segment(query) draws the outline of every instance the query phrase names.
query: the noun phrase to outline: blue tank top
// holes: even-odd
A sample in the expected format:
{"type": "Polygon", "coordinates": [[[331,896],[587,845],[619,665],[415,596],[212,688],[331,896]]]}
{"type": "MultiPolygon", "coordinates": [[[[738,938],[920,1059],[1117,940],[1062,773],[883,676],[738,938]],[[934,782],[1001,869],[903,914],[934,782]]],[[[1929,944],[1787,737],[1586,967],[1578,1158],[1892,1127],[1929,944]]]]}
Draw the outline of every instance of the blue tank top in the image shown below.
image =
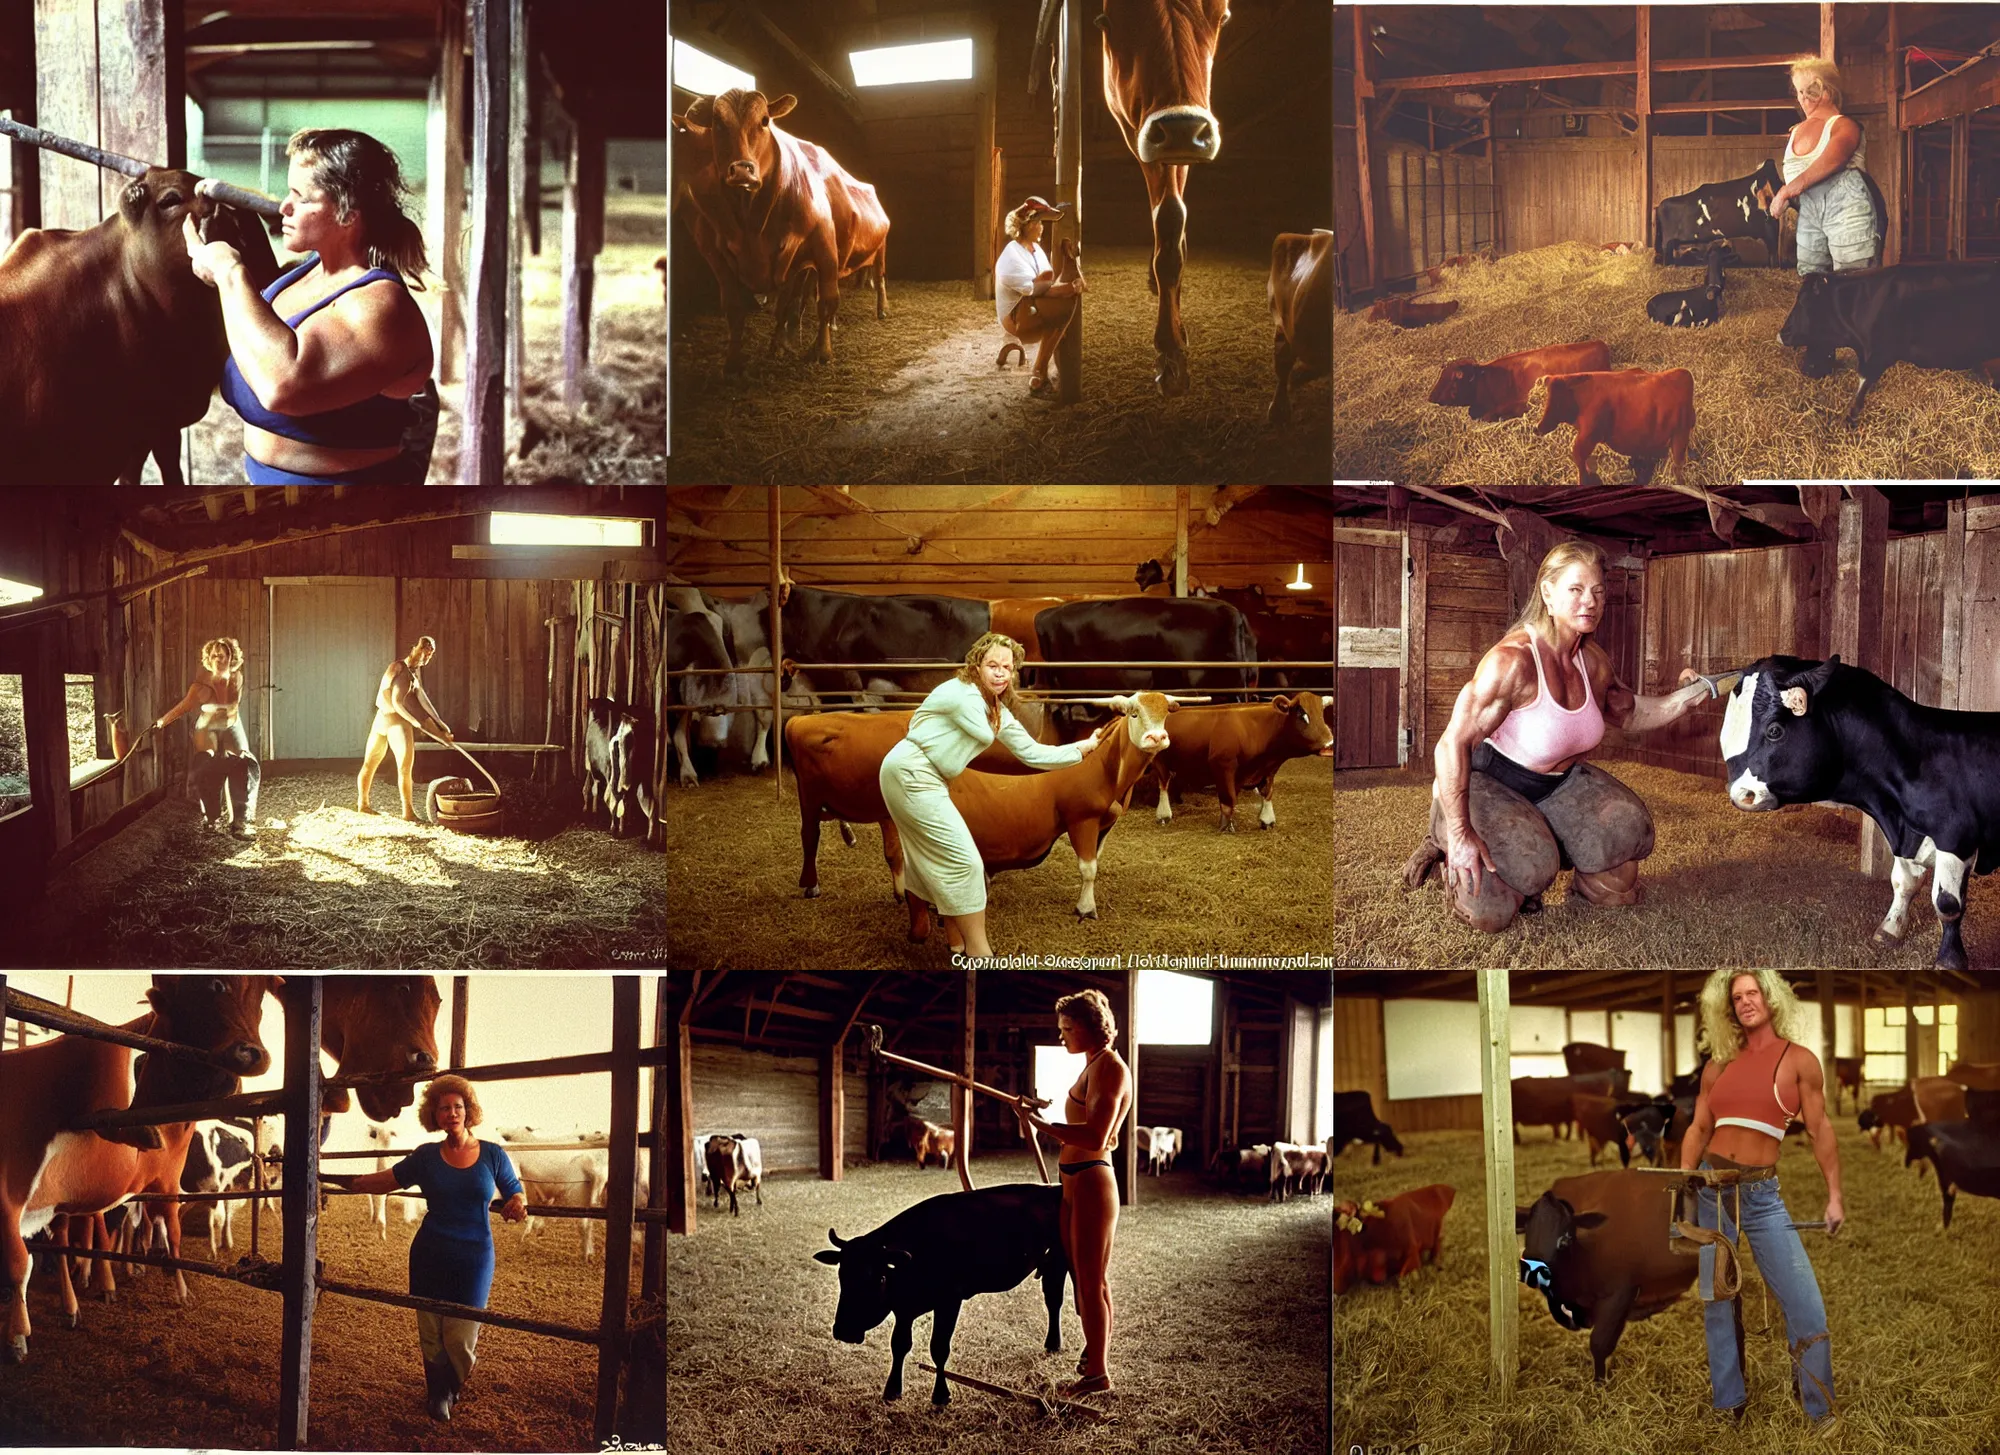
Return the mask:
{"type": "MultiPolygon", "coordinates": [[[[337,409],[301,416],[282,415],[266,408],[243,377],[233,355],[226,361],[221,388],[222,397],[248,424],[296,442],[332,448],[362,449],[401,446],[415,415],[411,403],[378,395],[337,409]]],[[[387,269],[372,269],[284,322],[294,330],[309,316],[348,292],[386,278],[401,284],[401,276],[387,269]]],[[[261,291],[266,303],[320,262],[316,252],[261,291]]]]}

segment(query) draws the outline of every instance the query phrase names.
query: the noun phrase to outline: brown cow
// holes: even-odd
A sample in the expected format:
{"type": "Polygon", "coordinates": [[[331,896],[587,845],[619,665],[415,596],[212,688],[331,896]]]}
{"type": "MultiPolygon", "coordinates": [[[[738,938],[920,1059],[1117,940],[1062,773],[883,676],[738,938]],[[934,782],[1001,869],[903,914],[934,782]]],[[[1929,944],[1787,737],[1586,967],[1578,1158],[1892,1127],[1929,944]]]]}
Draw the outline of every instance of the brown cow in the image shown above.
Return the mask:
{"type": "Polygon", "coordinates": [[[1317,229],[1312,235],[1281,233],[1274,240],[1267,294],[1275,328],[1273,355],[1277,390],[1267,410],[1267,423],[1282,424],[1290,418],[1290,390],[1295,368],[1301,381],[1325,376],[1331,369],[1333,232],[1317,229]]]}
{"type": "Polygon", "coordinates": [[[1571,1100],[1577,1092],[1569,1076],[1556,1077],[1518,1077],[1511,1080],[1512,1101],[1515,1143],[1520,1142],[1519,1125],[1549,1125],[1552,1131],[1552,1138],[1566,1135],[1575,1118],[1571,1100]]]}
{"type": "Polygon", "coordinates": [[[1380,1204],[1344,1202],[1335,1204],[1334,1294],[1343,1293],[1357,1280],[1377,1284],[1394,1281],[1419,1270],[1426,1253],[1435,1268],[1441,1256],[1442,1224],[1455,1199],[1455,1188],[1444,1184],[1434,1184],[1392,1197],[1380,1204]]]}
{"type": "Polygon", "coordinates": [[[1946,1074],[1949,1078],[1968,1088],[1985,1091],[2000,1091],[2000,1062],[1990,1063],[1976,1063],[1954,1059],[1946,1074]]]}
{"type": "Polygon", "coordinates": [[[1966,1088],[1956,1080],[1941,1076],[1918,1077],[1910,1086],[1916,1109],[1915,1123],[1966,1119],[1966,1088]]]}
{"type": "Polygon", "coordinates": [[[1834,1057],[1835,1081],[1834,1095],[1835,1111],[1839,1111],[1840,1091],[1845,1089],[1851,1092],[1857,1108],[1862,1087],[1863,1057],[1834,1057]]]}
{"type": "Polygon", "coordinates": [[[1457,299],[1434,303],[1416,303],[1400,297],[1381,299],[1373,305],[1368,316],[1371,321],[1388,321],[1401,328],[1415,328],[1442,321],[1458,311],[1460,304],[1457,299]]]}
{"type": "Polygon", "coordinates": [[[1879,1093],[1872,1098],[1870,1107],[1862,1111],[1857,1118],[1859,1129],[1870,1132],[1874,1149],[1880,1152],[1882,1128],[1888,1127],[1906,1143],[1908,1130],[1918,1119],[1916,1102],[1911,1088],[1906,1085],[1893,1092],[1879,1093]]]}
{"type": "Polygon", "coordinates": [[[809,358],[822,364],[832,361],[831,340],[841,279],[858,274],[873,282],[877,319],[886,318],[886,241],[891,225],[873,186],[851,177],[826,150],[773,124],[798,104],[790,94],[768,99],[759,91],[734,90],[696,100],[680,120],[679,128],[710,141],[709,170],[690,183],[688,195],[709,226],[694,229],[695,238],[718,281],[731,333],[725,371],[742,370],[742,334],[751,295],[770,295],[778,300],[770,351],[776,354],[785,326],[786,286],[800,287],[799,271],[810,266],[817,275],[820,331],[809,358]]]}
{"type": "Polygon", "coordinates": [[[1209,107],[1211,73],[1222,28],[1228,17],[1228,0],[1106,0],[1096,23],[1104,33],[1103,76],[1105,103],[1144,173],[1155,232],[1150,284],[1158,298],[1155,343],[1157,391],[1167,396],[1185,394],[1191,385],[1180,305],[1180,287],[1185,255],[1187,210],[1183,198],[1188,166],[1214,161],[1221,143],[1221,124],[1209,107]]]}
{"type": "Polygon", "coordinates": [[[1572,1075],[1586,1075],[1601,1071],[1626,1069],[1626,1050],[1611,1048],[1598,1043],[1572,1042],[1561,1047],[1567,1071],[1572,1075]]]}
{"type": "Polygon", "coordinates": [[[902,1139],[920,1168],[928,1167],[931,1155],[937,1155],[939,1167],[949,1167],[955,1144],[955,1132],[951,1129],[939,1126],[919,1117],[911,1116],[901,1124],[902,1139]]]}
{"type": "Polygon", "coordinates": [[[1594,340],[1512,353],[1482,364],[1468,358],[1447,361],[1429,398],[1432,403],[1450,407],[1467,406],[1471,420],[1482,421],[1517,418],[1527,412],[1529,394],[1537,380],[1548,375],[1609,370],[1609,347],[1600,340],[1594,340]]]}
{"type": "Polygon", "coordinates": [[[0,262],[0,486],[137,484],[148,452],[158,460],[164,484],[181,487],[178,431],[205,416],[229,351],[218,293],[194,276],[183,234],[183,219],[193,215],[204,241],[227,241],[241,254],[250,283],[261,289],[279,274],[268,235],[255,216],[196,195],[196,174],[154,167],[122,189],[117,213],[85,231],[25,230],[0,262]]]}
{"type": "Polygon", "coordinates": [[[1654,373],[1630,369],[1612,372],[1593,371],[1548,376],[1548,398],[1534,434],[1545,435],[1564,423],[1577,427],[1572,453],[1581,486],[1602,486],[1602,481],[1589,466],[1591,455],[1599,443],[1632,457],[1636,484],[1647,485],[1661,456],[1670,457],[1677,485],[1683,482],[1686,453],[1695,418],[1692,374],[1684,368],[1654,373]]]}
{"type": "Polygon", "coordinates": [[[1607,1144],[1617,1147],[1622,1166],[1629,1166],[1632,1147],[1632,1134],[1620,1118],[1619,1108],[1633,1104],[1630,1100],[1587,1093],[1576,1093],[1571,1097],[1573,1118],[1588,1140],[1591,1166],[1595,1167],[1599,1154],[1607,1144]]]}
{"type": "Polygon", "coordinates": [[[1269,830],[1276,822],[1272,800],[1277,772],[1288,760],[1310,756],[1333,757],[1333,738],[1321,697],[1310,691],[1291,696],[1277,695],[1268,705],[1184,708],[1173,718],[1172,743],[1153,759],[1153,775],[1161,786],[1155,821],[1163,825],[1172,819],[1171,790],[1177,781],[1182,787],[1215,786],[1221,807],[1220,831],[1235,833],[1234,814],[1239,790],[1255,789],[1262,800],[1259,827],[1269,830]]]}

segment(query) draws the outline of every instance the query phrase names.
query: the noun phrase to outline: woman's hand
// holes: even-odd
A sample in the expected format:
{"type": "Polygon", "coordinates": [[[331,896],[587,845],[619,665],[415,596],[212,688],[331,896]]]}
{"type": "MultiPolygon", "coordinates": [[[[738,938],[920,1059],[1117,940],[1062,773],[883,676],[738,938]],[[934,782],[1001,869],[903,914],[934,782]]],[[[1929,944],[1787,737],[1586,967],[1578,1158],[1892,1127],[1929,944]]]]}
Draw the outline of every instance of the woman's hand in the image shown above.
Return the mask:
{"type": "Polygon", "coordinates": [[[231,268],[241,266],[241,257],[236,248],[225,242],[203,242],[197,232],[192,214],[184,217],[183,234],[194,272],[199,280],[210,287],[216,287],[219,275],[231,268]]]}
{"type": "Polygon", "coordinates": [[[1497,869],[1482,838],[1469,825],[1464,828],[1448,830],[1445,879],[1447,893],[1456,893],[1461,880],[1469,891],[1475,894],[1480,890],[1480,869],[1497,876],[1497,869]]]}
{"type": "Polygon", "coordinates": [[[1845,1221],[1843,1201],[1839,1193],[1831,1193],[1828,1198],[1825,1215],[1827,1225],[1826,1230],[1830,1237],[1836,1234],[1845,1221]]]}
{"type": "Polygon", "coordinates": [[[506,1201],[500,1214],[505,1222],[525,1222],[528,1216],[525,1210],[524,1196],[518,1192],[506,1201]]]}
{"type": "Polygon", "coordinates": [[[1775,192],[1768,209],[1770,216],[1776,220],[1782,220],[1783,213],[1797,195],[1792,189],[1791,184],[1786,184],[1775,192]]]}
{"type": "Polygon", "coordinates": [[[1016,1099],[1015,1108],[1021,1120],[1037,1127],[1046,1127],[1050,1124],[1039,1114],[1039,1109],[1029,1096],[1023,1094],[1016,1099]]]}

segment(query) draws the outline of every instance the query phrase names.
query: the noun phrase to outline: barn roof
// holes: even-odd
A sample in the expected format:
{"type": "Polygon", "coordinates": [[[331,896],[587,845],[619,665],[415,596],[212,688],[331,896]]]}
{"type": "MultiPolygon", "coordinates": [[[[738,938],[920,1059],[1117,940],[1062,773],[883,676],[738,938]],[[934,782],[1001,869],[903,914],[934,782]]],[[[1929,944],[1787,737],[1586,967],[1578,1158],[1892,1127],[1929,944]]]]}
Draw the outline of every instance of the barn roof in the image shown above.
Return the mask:
{"type": "MultiPolygon", "coordinates": [[[[1512,1004],[1595,1010],[1659,1011],[1663,983],[1671,980],[1673,1003],[1680,1012],[1692,1008],[1710,970],[1685,971],[1514,971],[1509,974],[1509,994],[1512,1004]]],[[[1788,970],[1779,972],[1803,997],[1817,997],[1819,974],[1832,975],[1836,1002],[1858,1003],[1865,978],[1870,1005],[1901,1005],[1906,982],[1919,1004],[1965,992],[2000,991],[2000,970],[1939,971],[1922,974],[1855,971],[1788,970]]],[[[1333,990],[1337,996],[1400,999],[1472,1000],[1477,998],[1476,971],[1385,971],[1335,970],[1333,990]]]]}

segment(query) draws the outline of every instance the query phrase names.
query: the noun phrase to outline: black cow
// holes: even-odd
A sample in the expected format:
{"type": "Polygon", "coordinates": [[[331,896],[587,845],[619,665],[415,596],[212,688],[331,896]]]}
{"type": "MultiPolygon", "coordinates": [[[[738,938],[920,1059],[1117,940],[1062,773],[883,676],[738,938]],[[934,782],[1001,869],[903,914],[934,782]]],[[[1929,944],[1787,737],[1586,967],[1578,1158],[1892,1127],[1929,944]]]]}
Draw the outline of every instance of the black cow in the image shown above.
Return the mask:
{"type": "Polygon", "coordinates": [[[1144,691],[1198,691],[1206,687],[1257,687],[1257,643],[1242,612],[1222,601],[1155,597],[1126,597],[1063,603],[1036,613],[1033,626],[1047,662],[1232,661],[1246,665],[1219,669],[1087,668],[1056,673],[1032,672],[1059,687],[1116,693],[1144,691]]]}
{"type": "MultiPolygon", "coordinates": [[[[1845,274],[1814,273],[1802,279],[1794,305],[1778,337],[1783,346],[1806,349],[1801,371],[1815,378],[1830,370],[1834,349],[1853,348],[1861,380],[1845,417],[1852,424],[1875,382],[1898,360],[1929,368],[1973,369],[2000,359],[2000,262],[1976,263],[1918,263],[1845,274]]],[[[2000,385],[2000,372],[1988,368],[1989,377],[2000,385]]]]}
{"type": "Polygon", "coordinates": [[[947,674],[938,671],[896,672],[821,671],[811,664],[907,661],[951,661],[962,658],[980,636],[990,630],[991,610],[988,601],[920,594],[863,596],[793,585],[784,588],[782,609],[783,653],[812,672],[813,684],[821,690],[866,690],[868,679],[883,679],[910,690],[927,691],[947,674]]]}
{"type": "Polygon", "coordinates": [[[1335,1128],[1331,1152],[1337,1155],[1352,1143],[1373,1143],[1375,1148],[1371,1165],[1379,1165],[1384,1148],[1400,1157],[1405,1155],[1404,1148],[1389,1125],[1378,1119],[1373,1111],[1371,1095],[1365,1091],[1335,1092],[1334,1117],[1335,1128]]]}
{"type": "Polygon", "coordinates": [[[1905,1167],[1922,1158],[1928,1158],[1936,1169],[1943,1200],[1943,1226],[1949,1229],[1955,1198],[1960,1192],[2000,1199],[2000,1126],[1971,1119],[1915,1123],[1909,1130],[1905,1167]]]}
{"type": "Polygon", "coordinates": [[[1935,863],[1932,899],[1942,926],[1937,966],[1962,971],[1967,965],[1961,933],[1967,874],[2000,867],[2000,713],[1955,711],[1917,704],[1870,672],[1841,663],[1837,655],[1823,662],[1787,656],[1766,656],[1747,668],[1731,694],[1720,737],[1730,801],[1741,810],[1768,811],[1793,803],[1832,802],[1856,808],[1872,817],[1892,849],[1892,905],[1874,936],[1880,945],[1901,943],[1910,895],[1920,886],[1925,868],[1935,863]]]}
{"type": "MultiPolygon", "coordinates": [[[[1252,586],[1246,590],[1195,588],[1196,597],[1223,599],[1240,610],[1249,626],[1260,663],[1271,661],[1332,661],[1332,612],[1317,616],[1274,612],[1260,587],[1252,586]]],[[[1322,688],[1331,680],[1329,667],[1314,670],[1259,667],[1259,687],[1293,690],[1322,688]]]]}
{"type": "Polygon", "coordinates": [[[1977,1122],[2000,1123],[2000,1091],[1969,1088],[1964,1092],[1968,1119],[1977,1122]]]}
{"type": "Polygon", "coordinates": [[[1656,1164],[1661,1162],[1661,1145],[1674,1121],[1678,1105],[1674,1097],[1658,1094],[1636,1108],[1622,1103],[1619,1110],[1619,1119],[1643,1158],[1656,1164]]]}
{"type": "Polygon", "coordinates": [[[654,760],[654,742],[644,709],[604,697],[594,697],[587,700],[585,748],[584,811],[590,820],[603,811],[613,837],[624,837],[629,828],[647,837],[657,814],[650,777],[654,760]]]}
{"type": "Polygon", "coordinates": [[[1709,251],[1705,284],[1699,288],[1661,293],[1652,297],[1647,304],[1647,314],[1654,322],[1673,327],[1706,327],[1722,318],[1722,297],[1725,287],[1721,245],[1712,245],[1709,251]]]}
{"type": "Polygon", "coordinates": [[[703,714],[673,713],[670,742],[679,755],[678,778],[683,787],[694,787],[698,782],[689,747],[689,718],[698,716],[697,741],[718,749],[728,740],[729,709],[741,700],[734,676],[675,677],[673,673],[690,669],[724,669],[734,665],[714,620],[705,613],[680,611],[669,605],[666,616],[667,697],[669,705],[682,704],[703,709],[703,714]]]}
{"type": "Polygon", "coordinates": [[[868,1332],[893,1313],[892,1368],[882,1398],[892,1401],[901,1397],[903,1362],[912,1345],[911,1323],[924,1313],[933,1313],[931,1352],[937,1374],[932,1399],[935,1406],[948,1403],[951,1395],[944,1375],[962,1302],[977,1294],[1012,1290],[1032,1273],[1040,1274],[1049,1321],[1045,1349],[1060,1351],[1060,1314],[1069,1266],[1059,1231],[1061,1188],[1026,1184],[1005,1185],[927,1198],[869,1233],[846,1241],[829,1229],[833,1250],[816,1252],[815,1260],[840,1267],[840,1296],[833,1329],[836,1340],[860,1345],[868,1332]]]}
{"type": "Polygon", "coordinates": [[[1767,158],[1753,174],[1725,182],[1704,184],[1690,192],[1662,200],[1655,209],[1653,234],[1654,262],[1661,267],[1672,264],[1677,247],[1707,244],[1717,238],[1755,238],[1765,242],[1770,268],[1779,266],[1779,223],[1767,211],[1772,197],[1784,184],[1777,161],[1767,158]]]}

